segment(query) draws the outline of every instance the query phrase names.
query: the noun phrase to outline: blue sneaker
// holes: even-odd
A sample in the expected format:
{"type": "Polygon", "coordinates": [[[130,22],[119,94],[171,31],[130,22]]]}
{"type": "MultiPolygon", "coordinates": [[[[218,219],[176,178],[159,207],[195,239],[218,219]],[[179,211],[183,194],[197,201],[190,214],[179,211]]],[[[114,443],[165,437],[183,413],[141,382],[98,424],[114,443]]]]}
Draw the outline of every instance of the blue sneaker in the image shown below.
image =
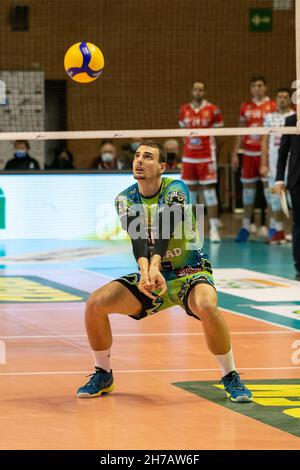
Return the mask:
{"type": "Polygon", "coordinates": [[[78,389],[77,393],[77,397],[82,398],[88,398],[97,397],[104,394],[111,392],[114,388],[112,371],[108,372],[100,368],[96,368],[95,373],[91,374],[90,379],[86,384],[78,389]]]}
{"type": "Polygon", "coordinates": [[[239,375],[235,370],[221,379],[220,383],[223,383],[225,392],[227,397],[233,402],[252,402],[253,400],[252,393],[249,391],[241,380],[239,375]]]}
{"type": "Polygon", "coordinates": [[[241,228],[235,240],[237,242],[246,242],[248,240],[250,233],[247,229],[243,228],[241,228]]]}
{"type": "Polygon", "coordinates": [[[268,238],[269,240],[272,239],[272,238],[276,233],[277,232],[275,228],[270,227],[268,231],[268,238]]]}

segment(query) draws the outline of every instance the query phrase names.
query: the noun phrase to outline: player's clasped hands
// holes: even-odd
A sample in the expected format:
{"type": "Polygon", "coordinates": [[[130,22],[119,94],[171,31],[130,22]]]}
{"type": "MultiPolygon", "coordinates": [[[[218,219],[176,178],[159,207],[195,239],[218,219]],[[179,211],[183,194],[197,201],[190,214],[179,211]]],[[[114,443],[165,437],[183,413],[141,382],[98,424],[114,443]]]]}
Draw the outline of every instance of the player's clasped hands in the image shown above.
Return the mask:
{"type": "Polygon", "coordinates": [[[160,297],[164,295],[167,290],[166,282],[158,267],[154,266],[150,266],[148,271],[141,272],[140,281],[138,287],[140,291],[150,298],[154,300],[158,296],[160,297]],[[155,290],[156,294],[152,294],[155,290]]]}

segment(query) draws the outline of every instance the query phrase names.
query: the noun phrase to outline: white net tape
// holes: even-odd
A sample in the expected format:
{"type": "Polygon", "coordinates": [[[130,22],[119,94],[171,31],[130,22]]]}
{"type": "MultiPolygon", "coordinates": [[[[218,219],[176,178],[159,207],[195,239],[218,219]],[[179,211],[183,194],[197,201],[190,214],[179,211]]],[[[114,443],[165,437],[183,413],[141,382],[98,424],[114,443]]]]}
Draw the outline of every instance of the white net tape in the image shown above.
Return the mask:
{"type": "Polygon", "coordinates": [[[215,136],[259,135],[282,134],[300,134],[300,128],[294,127],[252,127],[248,128],[244,127],[229,128],[225,128],[195,129],[158,129],[136,130],[120,130],[90,131],[72,131],[50,132],[8,132],[0,133],[0,140],[18,140],[22,139],[27,140],[49,140],[72,139],[106,139],[141,138],[156,138],[179,137],[215,136]]]}

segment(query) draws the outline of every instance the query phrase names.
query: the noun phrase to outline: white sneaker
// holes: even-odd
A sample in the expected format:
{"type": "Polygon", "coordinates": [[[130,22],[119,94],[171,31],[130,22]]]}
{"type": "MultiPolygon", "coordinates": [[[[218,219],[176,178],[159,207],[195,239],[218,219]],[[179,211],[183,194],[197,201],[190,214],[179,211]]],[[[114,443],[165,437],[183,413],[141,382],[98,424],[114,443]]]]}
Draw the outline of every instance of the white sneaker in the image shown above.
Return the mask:
{"type": "Polygon", "coordinates": [[[213,243],[220,243],[221,241],[221,239],[219,233],[217,229],[211,229],[210,232],[210,242],[213,243]]]}
{"type": "Polygon", "coordinates": [[[293,241],[292,240],[292,234],[286,234],[285,237],[285,239],[289,242],[293,241]]]}
{"type": "Polygon", "coordinates": [[[252,234],[256,234],[257,232],[257,227],[255,223],[251,223],[249,232],[252,234]]]}
{"type": "Polygon", "coordinates": [[[268,236],[268,230],[266,226],[262,226],[258,228],[257,235],[260,237],[267,238],[268,236]]]}

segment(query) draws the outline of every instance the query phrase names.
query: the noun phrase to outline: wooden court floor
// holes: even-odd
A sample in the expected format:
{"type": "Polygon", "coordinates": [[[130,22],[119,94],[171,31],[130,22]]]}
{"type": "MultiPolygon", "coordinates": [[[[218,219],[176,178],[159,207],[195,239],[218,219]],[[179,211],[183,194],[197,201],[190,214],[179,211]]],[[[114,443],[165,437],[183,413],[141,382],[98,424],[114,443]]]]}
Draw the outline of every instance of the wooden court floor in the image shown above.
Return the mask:
{"type": "MultiPolygon", "coordinates": [[[[112,361],[115,379],[115,391],[110,395],[88,400],[75,398],[76,389],[86,381],[93,365],[84,331],[83,320],[84,302],[24,303],[0,303],[0,338],[6,345],[6,364],[0,365],[0,449],[300,449],[300,438],[293,434],[262,422],[174,386],[173,382],[214,381],[217,385],[220,374],[214,359],[206,348],[201,323],[187,316],[178,307],[138,322],[120,315],[111,315],[114,338],[112,361]]],[[[299,332],[223,311],[231,332],[237,366],[244,380],[299,379],[300,367],[291,363],[291,344],[299,338],[299,332]]],[[[294,427],[300,426],[299,419],[291,418],[294,427]]]]}

